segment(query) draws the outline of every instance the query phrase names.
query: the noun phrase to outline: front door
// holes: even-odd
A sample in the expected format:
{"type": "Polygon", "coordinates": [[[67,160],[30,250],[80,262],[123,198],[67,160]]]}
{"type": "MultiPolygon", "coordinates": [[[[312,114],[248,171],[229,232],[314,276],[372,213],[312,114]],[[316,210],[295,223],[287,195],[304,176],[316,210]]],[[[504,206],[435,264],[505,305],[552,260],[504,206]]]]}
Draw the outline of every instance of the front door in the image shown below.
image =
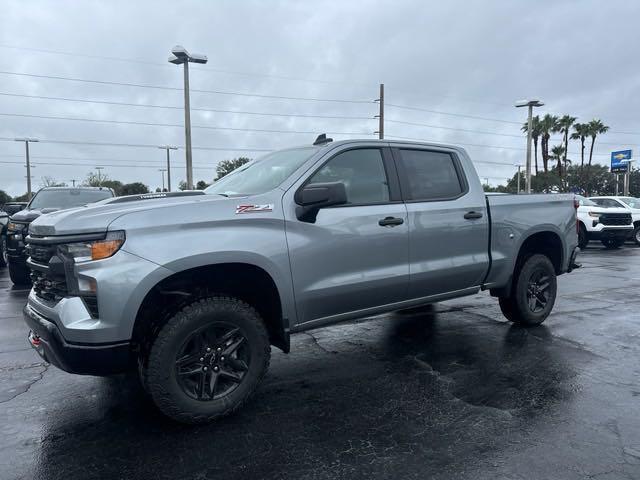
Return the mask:
{"type": "Polygon", "coordinates": [[[286,209],[286,231],[299,323],[322,319],[329,320],[334,316],[360,311],[406,299],[408,288],[408,227],[406,206],[401,202],[397,176],[389,149],[369,147],[351,149],[338,153],[318,167],[305,183],[343,182],[346,188],[348,204],[342,206],[320,209],[313,224],[296,219],[293,209],[286,209]]]}

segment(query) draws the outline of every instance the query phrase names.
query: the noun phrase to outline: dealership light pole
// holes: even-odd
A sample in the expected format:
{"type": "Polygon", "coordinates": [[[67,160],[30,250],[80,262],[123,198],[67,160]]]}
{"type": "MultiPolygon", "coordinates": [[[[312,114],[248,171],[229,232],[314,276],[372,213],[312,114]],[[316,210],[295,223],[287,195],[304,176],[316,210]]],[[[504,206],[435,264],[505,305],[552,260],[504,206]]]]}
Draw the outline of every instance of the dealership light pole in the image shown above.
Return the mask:
{"type": "Polygon", "coordinates": [[[193,189],[192,155],[191,138],[190,108],[189,87],[189,73],[188,64],[191,63],[207,64],[207,57],[203,55],[190,54],[184,47],[178,45],[173,48],[168,59],[169,62],[178,65],[182,64],[184,67],[184,87],[185,131],[186,170],[186,175],[187,189],[193,189]]]}
{"type": "Polygon", "coordinates": [[[24,142],[25,144],[26,163],[27,175],[26,174],[27,182],[27,192],[28,200],[32,199],[31,172],[31,168],[29,150],[29,142],[37,142],[40,140],[33,138],[16,138],[15,141],[20,142],[24,142]]]}
{"type": "Polygon", "coordinates": [[[168,170],[164,169],[158,169],[158,171],[160,171],[162,175],[162,190],[160,191],[164,192],[165,190],[165,179],[164,172],[168,170]]]}
{"type": "Polygon", "coordinates": [[[170,165],[170,150],[177,150],[177,146],[165,145],[163,146],[159,146],[158,148],[166,150],[166,155],[167,169],[166,167],[167,175],[167,189],[170,193],[171,189],[171,177],[170,170],[171,172],[170,165]]]}
{"type": "Polygon", "coordinates": [[[102,170],[105,168],[101,166],[96,166],[97,173],[98,179],[98,186],[102,187],[102,183],[101,170],[102,170]]]}
{"type": "Polygon", "coordinates": [[[522,166],[518,164],[519,165],[515,165],[517,168],[518,169],[517,174],[517,194],[520,194],[521,192],[521,168],[522,166]]]}
{"type": "Polygon", "coordinates": [[[521,100],[514,105],[517,107],[528,107],[527,139],[526,160],[526,173],[525,171],[526,179],[526,193],[531,193],[531,155],[532,133],[532,129],[533,107],[539,107],[545,105],[538,100],[521,100]]]}
{"type": "Polygon", "coordinates": [[[621,161],[627,164],[627,168],[625,174],[624,172],[623,181],[623,193],[624,197],[629,195],[630,183],[630,179],[632,168],[632,164],[633,160],[631,159],[627,159],[629,160],[623,160],[621,161]]]}

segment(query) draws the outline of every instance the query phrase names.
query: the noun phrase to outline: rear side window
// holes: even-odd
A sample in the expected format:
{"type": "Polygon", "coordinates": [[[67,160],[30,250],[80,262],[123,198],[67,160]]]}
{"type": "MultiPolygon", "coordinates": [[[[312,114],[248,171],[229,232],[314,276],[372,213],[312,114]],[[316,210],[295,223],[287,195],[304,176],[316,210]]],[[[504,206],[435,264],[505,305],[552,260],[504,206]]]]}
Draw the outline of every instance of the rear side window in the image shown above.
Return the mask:
{"type": "Polygon", "coordinates": [[[400,162],[405,174],[405,188],[409,191],[404,193],[409,200],[444,200],[456,198],[464,192],[464,184],[461,180],[454,158],[451,154],[443,152],[420,150],[400,149],[400,162]]]}
{"type": "Polygon", "coordinates": [[[314,174],[308,184],[335,182],[344,182],[348,204],[366,204],[383,203],[389,201],[389,189],[382,156],[380,149],[354,149],[338,154],[330,160],[314,174]]]}

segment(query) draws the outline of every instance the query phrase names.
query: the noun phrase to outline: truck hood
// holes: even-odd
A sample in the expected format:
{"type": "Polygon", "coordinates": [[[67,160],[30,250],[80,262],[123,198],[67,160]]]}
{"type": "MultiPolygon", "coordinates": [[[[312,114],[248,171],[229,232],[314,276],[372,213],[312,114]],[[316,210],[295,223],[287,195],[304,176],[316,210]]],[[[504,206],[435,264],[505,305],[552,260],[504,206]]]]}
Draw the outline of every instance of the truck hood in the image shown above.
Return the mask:
{"type": "Polygon", "coordinates": [[[180,222],[180,210],[192,208],[194,204],[230,201],[238,203],[239,198],[227,198],[216,195],[199,195],[195,196],[159,198],[129,202],[100,205],[88,205],[71,209],[63,210],[40,216],[31,223],[29,230],[30,234],[41,236],[63,235],[106,232],[110,224],[120,217],[137,212],[148,212],[160,210],[162,215],[172,218],[174,222],[180,222]]]}
{"type": "Polygon", "coordinates": [[[598,206],[591,206],[583,205],[578,208],[579,213],[586,213],[590,212],[599,213],[615,213],[630,214],[630,211],[624,208],[620,207],[621,208],[613,207],[610,208],[598,206]]]}
{"type": "Polygon", "coordinates": [[[30,210],[25,209],[17,212],[11,216],[11,220],[18,222],[25,223],[29,223],[38,218],[42,215],[57,211],[58,209],[47,208],[42,210],[38,209],[34,209],[30,210]]]}

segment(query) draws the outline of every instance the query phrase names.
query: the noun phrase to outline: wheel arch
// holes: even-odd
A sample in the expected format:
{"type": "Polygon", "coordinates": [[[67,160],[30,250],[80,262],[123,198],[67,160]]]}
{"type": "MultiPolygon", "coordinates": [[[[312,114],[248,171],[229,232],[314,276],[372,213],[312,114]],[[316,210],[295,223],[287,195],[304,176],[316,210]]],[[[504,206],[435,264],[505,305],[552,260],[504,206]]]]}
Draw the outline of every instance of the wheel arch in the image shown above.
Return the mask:
{"type": "Polygon", "coordinates": [[[288,353],[290,347],[288,319],[282,305],[285,301],[274,277],[264,268],[253,263],[237,262],[226,262],[195,266],[177,271],[159,281],[149,289],[137,310],[132,335],[133,348],[144,355],[151,341],[169,318],[183,307],[197,299],[216,294],[230,295],[248,303],[256,309],[263,319],[267,328],[271,344],[288,353]]]}

